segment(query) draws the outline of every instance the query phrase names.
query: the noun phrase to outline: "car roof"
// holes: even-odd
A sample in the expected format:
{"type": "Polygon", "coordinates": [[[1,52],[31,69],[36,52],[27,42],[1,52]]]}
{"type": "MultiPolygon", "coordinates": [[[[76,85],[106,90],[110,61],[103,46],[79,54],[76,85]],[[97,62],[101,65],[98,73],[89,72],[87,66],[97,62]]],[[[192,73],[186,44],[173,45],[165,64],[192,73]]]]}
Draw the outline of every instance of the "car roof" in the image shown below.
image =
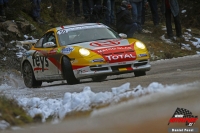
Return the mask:
{"type": "Polygon", "coordinates": [[[62,26],[54,28],[54,29],[58,30],[72,28],[82,27],[89,28],[93,28],[98,27],[96,28],[101,27],[105,27],[106,29],[107,26],[101,23],[84,23],[82,24],[75,24],[62,26]]]}

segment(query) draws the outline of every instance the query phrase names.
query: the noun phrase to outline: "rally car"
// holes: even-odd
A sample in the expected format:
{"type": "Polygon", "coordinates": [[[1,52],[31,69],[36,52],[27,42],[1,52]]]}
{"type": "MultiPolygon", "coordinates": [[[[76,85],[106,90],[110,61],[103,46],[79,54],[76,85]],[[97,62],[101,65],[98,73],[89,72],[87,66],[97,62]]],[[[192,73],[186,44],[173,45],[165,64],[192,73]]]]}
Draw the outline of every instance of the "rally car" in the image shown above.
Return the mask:
{"type": "Polygon", "coordinates": [[[135,76],[141,76],[146,75],[146,71],[149,71],[151,67],[150,62],[150,56],[146,47],[142,42],[133,38],[126,38],[127,36],[122,33],[119,34],[107,26],[103,24],[99,23],[87,23],[85,24],[79,24],[69,25],[53,28],[47,31],[36,43],[31,46],[30,50],[24,53],[21,63],[21,70],[25,85],[30,88],[39,87],[42,85],[42,82],[51,82],[61,80],[67,80],[67,84],[75,84],[79,83],[80,79],[91,78],[96,82],[105,80],[109,75],[114,75],[133,72],[135,76]]]}

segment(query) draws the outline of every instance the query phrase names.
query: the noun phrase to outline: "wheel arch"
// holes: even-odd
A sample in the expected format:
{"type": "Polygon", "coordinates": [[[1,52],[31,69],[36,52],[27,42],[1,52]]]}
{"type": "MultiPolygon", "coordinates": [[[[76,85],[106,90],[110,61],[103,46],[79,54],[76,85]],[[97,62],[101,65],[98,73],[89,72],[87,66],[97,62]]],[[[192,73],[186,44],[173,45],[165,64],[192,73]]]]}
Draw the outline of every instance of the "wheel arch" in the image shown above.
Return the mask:
{"type": "Polygon", "coordinates": [[[21,75],[23,70],[24,64],[26,62],[28,62],[30,64],[31,64],[32,71],[33,69],[32,65],[28,59],[26,59],[22,61],[21,66],[21,75]]]}
{"type": "Polygon", "coordinates": [[[32,64],[31,63],[29,60],[24,60],[22,63],[22,68],[21,66],[22,70],[22,73],[25,85],[30,88],[36,88],[41,86],[42,85],[42,81],[36,80],[35,75],[32,64]],[[25,70],[25,66],[26,64],[30,67],[28,69],[26,68],[25,70]],[[28,74],[29,76],[28,77],[31,77],[29,78],[27,78],[27,76],[28,74]],[[30,70],[28,73],[27,70],[30,70]]]}
{"type": "Polygon", "coordinates": [[[61,58],[61,71],[63,79],[64,77],[64,70],[63,72],[64,67],[63,62],[63,58],[65,57],[70,60],[70,59],[67,55],[63,55],[61,58]]]}
{"type": "Polygon", "coordinates": [[[75,74],[74,75],[72,64],[70,60],[72,59],[68,58],[70,57],[64,56],[62,58],[62,64],[61,63],[62,69],[62,73],[63,79],[66,79],[68,84],[76,84],[80,82],[80,81],[76,79],[75,74]],[[64,58],[66,58],[66,60],[63,59],[64,58]]]}

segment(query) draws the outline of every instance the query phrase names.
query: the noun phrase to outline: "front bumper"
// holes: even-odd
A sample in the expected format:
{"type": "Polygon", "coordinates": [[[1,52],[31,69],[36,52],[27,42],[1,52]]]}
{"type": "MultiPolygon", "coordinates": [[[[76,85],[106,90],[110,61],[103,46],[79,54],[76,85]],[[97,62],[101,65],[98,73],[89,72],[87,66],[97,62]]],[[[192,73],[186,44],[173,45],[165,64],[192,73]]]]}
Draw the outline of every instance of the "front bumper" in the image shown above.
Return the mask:
{"type": "Polygon", "coordinates": [[[147,60],[138,60],[140,61],[134,60],[136,61],[122,62],[118,63],[106,64],[97,65],[89,66],[75,70],[74,71],[75,77],[78,79],[90,78],[96,76],[105,75],[109,76],[110,75],[116,75],[120,74],[133,72],[136,71],[148,71],[152,68],[151,67],[149,59],[147,60]]]}

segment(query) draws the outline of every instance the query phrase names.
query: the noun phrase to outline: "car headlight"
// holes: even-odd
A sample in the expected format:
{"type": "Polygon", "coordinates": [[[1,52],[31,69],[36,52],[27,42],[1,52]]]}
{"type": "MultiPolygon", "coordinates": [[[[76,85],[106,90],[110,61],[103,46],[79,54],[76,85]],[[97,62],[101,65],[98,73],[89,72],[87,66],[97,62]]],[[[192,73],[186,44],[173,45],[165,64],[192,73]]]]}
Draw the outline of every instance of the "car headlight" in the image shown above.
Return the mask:
{"type": "Polygon", "coordinates": [[[136,44],[137,47],[141,49],[145,49],[145,45],[142,43],[137,41],[136,44]]]}
{"type": "Polygon", "coordinates": [[[79,53],[84,56],[88,56],[90,53],[90,51],[84,48],[80,48],[82,49],[79,49],[79,53]]]}

